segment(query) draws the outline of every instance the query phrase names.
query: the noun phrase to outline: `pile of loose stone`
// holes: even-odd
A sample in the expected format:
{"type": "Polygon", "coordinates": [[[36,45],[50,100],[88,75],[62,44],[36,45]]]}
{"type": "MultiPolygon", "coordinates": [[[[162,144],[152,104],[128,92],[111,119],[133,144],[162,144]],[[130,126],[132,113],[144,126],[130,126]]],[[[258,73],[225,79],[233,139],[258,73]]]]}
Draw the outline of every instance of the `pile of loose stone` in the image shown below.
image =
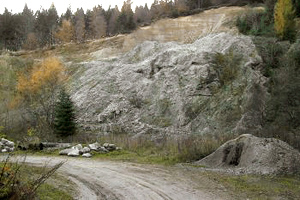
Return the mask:
{"type": "Polygon", "coordinates": [[[2,138],[0,142],[0,151],[3,153],[10,152],[14,151],[14,144],[15,146],[14,142],[10,141],[6,139],[2,138]]]}
{"type": "Polygon", "coordinates": [[[82,155],[82,157],[88,158],[92,157],[91,151],[102,153],[108,153],[112,151],[119,150],[121,150],[121,148],[116,146],[115,144],[103,143],[105,144],[101,145],[97,142],[95,143],[87,145],[89,146],[84,147],[80,144],[77,145],[67,149],[61,150],[59,153],[59,155],[65,155],[73,157],[77,157],[81,155],[82,155]]]}

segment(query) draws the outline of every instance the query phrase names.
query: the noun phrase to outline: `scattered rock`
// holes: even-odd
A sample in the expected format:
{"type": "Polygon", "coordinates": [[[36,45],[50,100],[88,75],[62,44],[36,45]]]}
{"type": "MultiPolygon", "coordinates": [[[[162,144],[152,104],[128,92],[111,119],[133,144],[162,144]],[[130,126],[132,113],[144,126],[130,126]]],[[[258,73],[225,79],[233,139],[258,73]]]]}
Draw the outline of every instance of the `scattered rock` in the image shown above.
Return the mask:
{"type": "Polygon", "coordinates": [[[88,153],[92,150],[88,147],[85,147],[79,151],[81,152],[79,153],[84,154],[88,153]]]}
{"type": "Polygon", "coordinates": [[[84,156],[82,157],[87,157],[91,156],[90,152],[93,150],[101,153],[108,153],[111,151],[117,150],[121,150],[121,148],[116,146],[115,144],[105,143],[102,147],[97,141],[96,143],[90,144],[86,147],[83,148],[81,144],[79,144],[68,149],[61,150],[59,153],[59,155],[66,155],[76,157],[80,155],[84,156]]]}
{"type": "Polygon", "coordinates": [[[65,150],[61,150],[59,153],[59,155],[67,155],[75,149],[63,149],[65,150]]]}
{"type": "Polygon", "coordinates": [[[104,147],[100,147],[96,150],[99,152],[104,153],[108,153],[110,151],[104,147]]]}
{"type": "Polygon", "coordinates": [[[104,149],[105,147],[108,151],[112,151],[116,150],[116,145],[114,144],[109,144],[105,146],[103,144],[104,149]]]}
{"type": "Polygon", "coordinates": [[[73,150],[72,148],[72,152],[71,150],[67,155],[73,157],[78,157],[80,154],[79,150],[75,148],[73,150]]]}
{"type": "Polygon", "coordinates": [[[85,153],[81,156],[87,158],[89,158],[93,156],[89,153],[85,153]]]}
{"type": "Polygon", "coordinates": [[[91,150],[93,150],[98,151],[96,150],[102,146],[97,142],[96,143],[90,144],[88,145],[91,150]]]}
{"type": "Polygon", "coordinates": [[[72,147],[72,149],[76,149],[80,151],[81,150],[83,149],[82,145],[80,144],[77,145],[72,147]]]}
{"type": "Polygon", "coordinates": [[[289,174],[300,173],[300,153],[296,150],[286,143],[280,140],[272,138],[261,138],[248,134],[244,134],[233,140],[228,141],[220,147],[213,153],[201,160],[195,163],[206,166],[213,168],[227,169],[235,173],[242,174],[289,174]]]}
{"type": "Polygon", "coordinates": [[[121,151],[123,149],[120,147],[116,147],[117,152],[118,151],[121,151]]]}
{"type": "Polygon", "coordinates": [[[3,153],[10,152],[14,151],[14,144],[15,146],[14,142],[8,140],[4,138],[2,138],[0,144],[0,151],[3,153]]]}
{"type": "Polygon", "coordinates": [[[4,146],[13,147],[14,147],[14,142],[10,141],[6,139],[2,138],[1,141],[1,142],[4,146]]]}

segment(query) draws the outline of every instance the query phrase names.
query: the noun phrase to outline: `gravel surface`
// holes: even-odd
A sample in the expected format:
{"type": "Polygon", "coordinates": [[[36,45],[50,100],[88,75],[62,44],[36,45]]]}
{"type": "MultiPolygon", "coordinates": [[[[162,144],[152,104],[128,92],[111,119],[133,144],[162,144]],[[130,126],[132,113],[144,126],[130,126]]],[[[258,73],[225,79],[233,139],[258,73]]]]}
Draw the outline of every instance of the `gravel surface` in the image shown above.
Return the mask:
{"type": "Polygon", "coordinates": [[[224,188],[210,180],[200,173],[190,171],[182,167],[167,167],[151,165],[146,165],[131,163],[81,159],[69,158],[38,157],[28,156],[25,162],[35,165],[50,165],[63,161],[67,161],[58,171],[71,179],[78,187],[78,193],[74,199],[114,199],[143,200],[152,199],[156,200],[165,199],[176,199],[180,200],[185,199],[192,200],[231,199],[224,188]]]}

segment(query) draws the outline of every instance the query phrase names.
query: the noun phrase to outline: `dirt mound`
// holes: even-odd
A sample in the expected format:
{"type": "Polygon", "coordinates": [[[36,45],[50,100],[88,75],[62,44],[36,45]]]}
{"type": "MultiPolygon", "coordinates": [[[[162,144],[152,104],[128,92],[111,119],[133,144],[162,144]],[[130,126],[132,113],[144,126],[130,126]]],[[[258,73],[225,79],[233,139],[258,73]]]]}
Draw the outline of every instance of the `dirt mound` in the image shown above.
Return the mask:
{"type": "Polygon", "coordinates": [[[197,164],[207,166],[213,168],[221,168],[230,169],[237,173],[244,173],[267,174],[292,174],[300,172],[300,153],[296,150],[286,143],[280,140],[272,138],[259,138],[249,134],[244,134],[233,140],[230,140],[220,147],[212,154],[197,162],[197,164]]]}

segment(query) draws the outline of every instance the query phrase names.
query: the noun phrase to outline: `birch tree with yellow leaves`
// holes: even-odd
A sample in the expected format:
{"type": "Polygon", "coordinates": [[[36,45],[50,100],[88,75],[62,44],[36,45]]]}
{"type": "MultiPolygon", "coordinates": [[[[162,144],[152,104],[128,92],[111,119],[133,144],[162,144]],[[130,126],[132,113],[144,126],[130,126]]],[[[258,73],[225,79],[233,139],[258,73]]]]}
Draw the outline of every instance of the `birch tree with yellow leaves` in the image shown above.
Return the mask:
{"type": "Polygon", "coordinates": [[[288,40],[292,42],[294,42],[296,37],[295,16],[295,12],[293,6],[292,0],[278,0],[275,6],[274,15],[274,26],[277,36],[282,40],[288,40]]]}
{"type": "Polygon", "coordinates": [[[50,130],[52,129],[54,118],[55,103],[57,96],[59,90],[67,79],[65,67],[59,59],[55,57],[51,57],[44,60],[39,64],[33,67],[33,68],[27,75],[21,74],[18,77],[17,91],[19,96],[19,102],[22,102],[27,111],[36,119],[39,125],[50,130]]]}

